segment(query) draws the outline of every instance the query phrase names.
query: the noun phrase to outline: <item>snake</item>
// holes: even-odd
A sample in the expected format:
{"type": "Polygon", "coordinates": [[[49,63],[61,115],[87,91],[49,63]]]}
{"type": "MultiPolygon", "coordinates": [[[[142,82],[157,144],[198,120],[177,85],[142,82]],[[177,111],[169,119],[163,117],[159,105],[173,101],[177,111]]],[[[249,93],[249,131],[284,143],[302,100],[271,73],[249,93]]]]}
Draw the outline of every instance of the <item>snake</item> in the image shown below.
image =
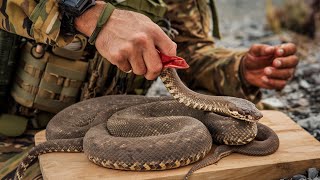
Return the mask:
{"type": "Polygon", "coordinates": [[[159,97],[149,97],[137,95],[111,95],[94,98],[76,103],[66,108],[57,114],[51,119],[46,128],[46,141],[32,148],[18,166],[15,175],[15,179],[22,179],[28,167],[42,154],[56,152],[83,152],[91,162],[103,167],[120,170],[139,171],[166,170],[194,164],[183,179],[188,179],[196,170],[208,166],[233,153],[239,153],[254,156],[260,156],[269,155],[277,151],[279,144],[279,139],[276,133],[270,128],[258,122],[262,114],[251,101],[239,98],[227,96],[214,96],[197,93],[189,89],[180,79],[175,69],[167,68],[161,72],[160,77],[171,96],[159,97]],[[219,144],[210,155],[209,153],[214,144],[219,144]]]}

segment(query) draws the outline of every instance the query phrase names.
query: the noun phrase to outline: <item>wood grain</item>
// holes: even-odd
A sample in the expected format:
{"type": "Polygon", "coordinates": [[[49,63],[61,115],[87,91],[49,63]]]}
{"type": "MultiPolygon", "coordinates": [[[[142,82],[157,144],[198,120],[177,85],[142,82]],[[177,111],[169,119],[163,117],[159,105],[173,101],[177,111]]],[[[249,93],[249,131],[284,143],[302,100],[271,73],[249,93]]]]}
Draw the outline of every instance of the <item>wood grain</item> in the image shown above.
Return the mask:
{"type": "MultiPolygon", "coordinates": [[[[277,133],[280,139],[280,146],[278,151],[272,155],[260,157],[247,156],[238,154],[233,154],[219,161],[218,164],[209,166],[197,171],[191,176],[190,180],[203,179],[210,179],[221,180],[230,179],[247,180],[254,179],[265,180],[278,179],[291,176],[298,173],[303,173],[307,168],[312,167],[320,168],[320,143],[283,113],[276,111],[263,111],[264,117],[259,121],[267,125],[277,133]]],[[[137,172],[113,170],[100,167],[88,161],[83,153],[52,153],[39,156],[40,165],[44,179],[48,180],[63,179],[95,179],[140,180],[149,179],[147,180],[164,179],[172,180],[177,179],[182,179],[192,165],[172,170],[152,172],[137,172]]],[[[41,131],[34,137],[37,144],[45,141],[45,131],[41,131]]]]}

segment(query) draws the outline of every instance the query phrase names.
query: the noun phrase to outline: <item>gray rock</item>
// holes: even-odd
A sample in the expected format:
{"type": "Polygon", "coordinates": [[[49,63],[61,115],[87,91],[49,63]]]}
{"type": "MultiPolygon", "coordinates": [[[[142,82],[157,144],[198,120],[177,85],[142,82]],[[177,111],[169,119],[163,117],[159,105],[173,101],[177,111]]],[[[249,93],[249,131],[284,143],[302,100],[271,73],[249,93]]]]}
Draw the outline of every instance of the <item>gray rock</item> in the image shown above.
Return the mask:
{"type": "Polygon", "coordinates": [[[306,80],[301,80],[299,84],[301,87],[308,90],[308,89],[312,87],[311,86],[306,80]]]}
{"type": "Polygon", "coordinates": [[[278,109],[283,108],[287,107],[286,106],[286,103],[282,101],[275,97],[272,97],[264,99],[263,98],[262,102],[267,105],[271,106],[275,108],[280,108],[278,109]]]}
{"type": "Polygon", "coordinates": [[[306,176],[302,175],[298,174],[300,175],[296,175],[292,177],[292,180],[307,180],[306,176]]]}
{"type": "Polygon", "coordinates": [[[301,106],[306,107],[304,106],[309,106],[309,101],[307,99],[303,98],[302,98],[298,100],[298,104],[301,106]]]}
{"type": "Polygon", "coordinates": [[[167,90],[166,88],[162,82],[160,78],[157,79],[157,80],[153,82],[153,83],[149,89],[146,95],[147,96],[152,97],[165,96],[169,96],[170,94],[167,90]]]}
{"type": "Polygon", "coordinates": [[[304,128],[309,129],[307,130],[312,131],[316,129],[320,129],[320,116],[314,116],[304,119],[298,121],[297,123],[304,128]]]}
{"type": "Polygon", "coordinates": [[[317,177],[318,177],[318,175],[319,171],[315,168],[309,168],[308,171],[308,178],[313,179],[317,177]]]}

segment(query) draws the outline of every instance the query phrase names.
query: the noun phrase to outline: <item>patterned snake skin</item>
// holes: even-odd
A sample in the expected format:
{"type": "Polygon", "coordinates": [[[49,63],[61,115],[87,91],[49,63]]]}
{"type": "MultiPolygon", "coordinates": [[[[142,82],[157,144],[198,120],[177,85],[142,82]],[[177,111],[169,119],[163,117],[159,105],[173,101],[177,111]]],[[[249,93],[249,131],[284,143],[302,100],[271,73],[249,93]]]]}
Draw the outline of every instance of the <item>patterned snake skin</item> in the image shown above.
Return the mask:
{"type": "Polygon", "coordinates": [[[273,153],[278,149],[279,140],[276,134],[269,128],[257,122],[262,116],[251,102],[239,98],[210,96],[198,94],[185,87],[173,69],[166,69],[161,73],[161,78],[168,90],[175,99],[168,97],[159,98],[129,95],[118,95],[101,97],[88,100],[72,105],[56,115],[49,123],[46,130],[47,141],[33,148],[17,168],[15,179],[22,179],[25,171],[39,155],[52,152],[84,152],[90,161],[101,166],[114,169],[139,171],[172,169],[190,164],[199,161],[191,169],[185,177],[186,180],[194,171],[214,163],[233,152],[249,155],[268,155],[273,153]],[[212,155],[205,157],[212,147],[212,141],[219,144],[227,144],[218,146],[212,155]]]}

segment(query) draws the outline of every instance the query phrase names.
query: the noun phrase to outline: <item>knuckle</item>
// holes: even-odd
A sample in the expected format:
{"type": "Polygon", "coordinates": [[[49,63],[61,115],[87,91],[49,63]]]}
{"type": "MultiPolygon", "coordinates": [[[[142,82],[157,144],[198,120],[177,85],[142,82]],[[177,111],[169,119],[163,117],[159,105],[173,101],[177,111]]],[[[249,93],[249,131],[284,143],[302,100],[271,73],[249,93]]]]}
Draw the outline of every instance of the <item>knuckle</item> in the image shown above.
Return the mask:
{"type": "Polygon", "coordinates": [[[114,52],[110,54],[110,57],[109,61],[113,64],[118,64],[124,61],[124,57],[122,53],[120,52],[114,52]]]}
{"type": "Polygon", "coordinates": [[[154,74],[159,75],[162,70],[163,67],[161,63],[157,63],[157,64],[153,66],[150,70],[150,72],[154,74]]]}
{"type": "Polygon", "coordinates": [[[146,68],[140,67],[138,68],[134,68],[133,70],[134,74],[139,75],[145,75],[147,72],[146,68]]]}
{"type": "Polygon", "coordinates": [[[133,50],[134,50],[134,46],[129,43],[123,45],[122,46],[119,51],[120,54],[123,55],[128,55],[132,54],[133,50]]]}
{"type": "Polygon", "coordinates": [[[145,47],[148,41],[148,39],[149,39],[147,34],[145,33],[139,33],[134,37],[134,41],[133,39],[135,45],[143,46],[145,47]]]}

